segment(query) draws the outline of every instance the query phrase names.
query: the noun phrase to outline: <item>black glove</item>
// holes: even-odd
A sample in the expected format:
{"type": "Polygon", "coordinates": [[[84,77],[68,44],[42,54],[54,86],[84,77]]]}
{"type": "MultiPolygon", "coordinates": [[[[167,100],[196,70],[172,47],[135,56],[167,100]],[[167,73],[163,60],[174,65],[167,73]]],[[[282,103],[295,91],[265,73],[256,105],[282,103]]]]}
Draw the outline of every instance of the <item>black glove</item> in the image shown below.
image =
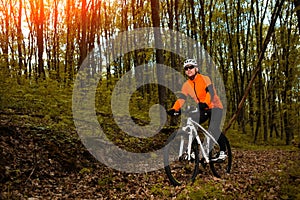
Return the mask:
{"type": "Polygon", "coordinates": [[[175,111],[175,109],[171,109],[167,111],[167,114],[171,116],[175,116],[180,115],[181,111],[180,113],[180,109],[179,111],[175,111]]]}
{"type": "Polygon", "coordinates": [[[209,108],[207,104],[205,103],[200,102],[198,105],[200,110],[201,111],[206,110],[204,109],[209,108]]]}

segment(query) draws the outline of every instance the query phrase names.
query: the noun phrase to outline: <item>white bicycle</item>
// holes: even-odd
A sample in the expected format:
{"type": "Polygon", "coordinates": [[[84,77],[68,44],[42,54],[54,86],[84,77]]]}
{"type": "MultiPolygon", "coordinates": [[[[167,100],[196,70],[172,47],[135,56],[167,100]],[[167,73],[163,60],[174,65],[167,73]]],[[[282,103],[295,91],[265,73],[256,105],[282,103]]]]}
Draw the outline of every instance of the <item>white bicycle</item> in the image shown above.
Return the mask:
{"type": "Polygon", "coordinates": [[[168,138],[164,153],[164,161],[165,171],[171,183],[175,186],[180,185],[184,183],[193,182],[199,172],[199,164],[201,164],[205,169],[208,163],[214,176],[219,178],[226,174],[230,172],[232,163],[232,154],[230,144],[228,140],[224,134],[224,138],[226,142],[226,159],[222,160],[212,161],[219,156],[220,149],[218,143],[211,133],[198,123],[193,120],[193,115],[199,112],[197,108],[189,108],[183,113],[187,115],[186,123],[179,131],[175,132],[168,138]]]}

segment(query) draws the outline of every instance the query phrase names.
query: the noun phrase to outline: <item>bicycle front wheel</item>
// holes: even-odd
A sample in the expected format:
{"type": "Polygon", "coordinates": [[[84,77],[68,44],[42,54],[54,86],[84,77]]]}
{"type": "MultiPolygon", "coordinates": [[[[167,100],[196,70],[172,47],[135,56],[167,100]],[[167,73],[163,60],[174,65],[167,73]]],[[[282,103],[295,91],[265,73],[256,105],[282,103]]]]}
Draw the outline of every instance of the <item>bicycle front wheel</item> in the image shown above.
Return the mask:
{"type": "Polygon", "coordinates": [[[183,132],[184,131],[180,131],[172,134],[169,138],[165,147],[164,156],[164,161],[165,171],[172,185],[176,186],[184,184],[188,184],[190,182],[194,182],[199,170],[199,148],[196,140],[194,139],[192,144],[190,160],[186,152],[187,148],[188,137],[187,133],[183,132]],[[180,146],[181,140],[185,141],[183,148],[183,154],[179,156],[180,146]]]}
{"type": "Polygon", "coordinates": [[[232,164],[232,156],[231,147],[229,142],[225,135],[223,135],[224,137],[225,142],[226,146],[226,150],[225,155],[226,153],[226,158],[225,160],[211,161],[215,158],[219,156],[220,148],[215,146],[210,152],[209,156],[210,160],[209,165],[210,163],[210,168],[214,176],[215,176],[219,178],[223,177],[226,174],[230,173],[231,168],[232,164]]]}

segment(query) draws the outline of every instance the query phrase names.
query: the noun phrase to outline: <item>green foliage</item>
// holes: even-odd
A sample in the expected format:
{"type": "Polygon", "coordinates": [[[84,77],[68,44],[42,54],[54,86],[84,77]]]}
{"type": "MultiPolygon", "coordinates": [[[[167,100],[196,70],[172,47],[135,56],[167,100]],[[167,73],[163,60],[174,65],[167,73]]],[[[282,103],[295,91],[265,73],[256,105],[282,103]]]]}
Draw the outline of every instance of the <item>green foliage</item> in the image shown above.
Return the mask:
{"type": "Polygon", "coordinates": [[[112,114],[111,109],[111,99],[112,93],[114,86],[114,84],[112,84],[106,80],[103,80],[100,84],[99,82],[96,92],[96,111],[97,113],[112,114]]]}
{"type": "MultiPolygon", "coordinates": [[[[189,194],[190,199],[196,200],[215,199],[222,199],[224,194],[222,192],[222,188],[221,184],[217,183],[213,181],[204,181],[200,179],[201,180],[196,181],[194,185],[189,186],[188,189],[190,193],[189,194]]],[[[181,199],[185,199],[183,195],[181,199]]]]}
{"type": "Polygon", "coordinates": [[[300,160],[298,159],[294,159],[296,160],[290,160],[283,168],[280,174],[280,177],[282,181],[281,186],[280,193],[280,197],[283,199],[300,199],[300,186],[299,188],[300,182],[300,170],[299,165],[300,167],[300,160]]]}
{"type": "MultiPolygon", "coordinates": [[[[0,90],[0,109],[4,112],[22,116],[26,122],[26,116],[36,117],[37,119],[42,120],[47,127],[52,128],[68,128],[73,125],[72,118],[71,102],[72,98],[72,92],[71,88],[64,88],[60,86],[57,82],[49,79],[38,83],[26,79],[21,81],[24,83],[20,86],[15,79],[2,79],[2,86],[0,90]]],[[[26,123],[30,124],[34,126],[33,122],[27,121],[26,123]]]]}
{"type": "Polygon", "coordinates": [[[156,185],[152,186],[151,190],[150,190],[152,194],[158,197],[165,197],[170,196],[170,188],[165,186],[163,183],[158,183],[160,184],[154,184],[156,185]]]}
{"type": "Polygon", "coordinates": [[[98,183],[99,186],[103,186],[111,184],[113,182],[113,178],[110,174],[109,176],[106,176],[102,178],[99,178],[98,183]]]}
{"type": "MultiPolygon", "coordinates": [[[[229,139],[231,143],[231,146],[235,148],[252,150],[267,149],[277,148],[284,149],[297,149],[297,145],[300,141],[298,137],[296,136],[295,135],[294,142],[294,146],[289,145],[287,146],[284,141],[280,138],[276,138],[275,136],[267,141],[263,141],[263,139],[259,139],[259,141],[255,143],[254,143],[252,131],[250,126],[247,126],[246,131],[246,133],[242,133],[242,131],[236,127],[234,127],[227,131],[226,135],[229,139]]],[[[262,138],[262,135],[258,136],[262,138]]]]}
{"type": "Polygon", "coordinates": [[[85,168],[85,167],[81,169],[79,173],[82,174],[87,174],[91,173],[92,169],[88,168],[85,168]]]}

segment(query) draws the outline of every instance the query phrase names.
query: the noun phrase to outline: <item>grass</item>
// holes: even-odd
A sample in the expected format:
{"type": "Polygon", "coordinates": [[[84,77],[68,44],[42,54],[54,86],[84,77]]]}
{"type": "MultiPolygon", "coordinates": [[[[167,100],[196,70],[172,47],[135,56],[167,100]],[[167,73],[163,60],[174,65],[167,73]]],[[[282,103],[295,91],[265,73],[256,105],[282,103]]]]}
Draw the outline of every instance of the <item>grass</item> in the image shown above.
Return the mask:
{"type": "Polygon", "coordinates": [[[297,160],[291,160],[284,166],[283,166],[282,170],[279,174],[281,180],[282,180],[280,192],[280,197],[283,199],[300,199],[300,186],[299,188],[300,182],[300,167],[299,169],[300,164],[300,160],[296,159],[297,160]]]}
{"type": "MultiPolygon", "coordinates": [[[[272,149],[291,150],[295,150],[300,149],[294,145],[285,145],[283,141],[279,139],[269,139],[269,141],[265,142],[261,141],[257,143],[253,143],[253,136],[250,134],[243,134],[238,131],[240,130],[234,129],[230,129],[226,134],[226,135],[229,140],[231,144],[232,148],[236,148],[246,150],[268,150],[272,149]]],[[[295,140],[299,140],[296,137],[295,140]]]]}
{"type": "MultiPolygon", "coordinates": [[[[190,199],[197,200],[216,199],[220,199],[224,198],[224,194],[222,190],[222,185],[219,183],[212,180],[208,181],[205,181],[201,179],[197,179],[197,181],[193,184],[195,185],[190,186],[187,188],[189,191],[189,195],[190,199]]],[[[179,198],[185,199],[187,198],[183,196],[179,198]]]]}

